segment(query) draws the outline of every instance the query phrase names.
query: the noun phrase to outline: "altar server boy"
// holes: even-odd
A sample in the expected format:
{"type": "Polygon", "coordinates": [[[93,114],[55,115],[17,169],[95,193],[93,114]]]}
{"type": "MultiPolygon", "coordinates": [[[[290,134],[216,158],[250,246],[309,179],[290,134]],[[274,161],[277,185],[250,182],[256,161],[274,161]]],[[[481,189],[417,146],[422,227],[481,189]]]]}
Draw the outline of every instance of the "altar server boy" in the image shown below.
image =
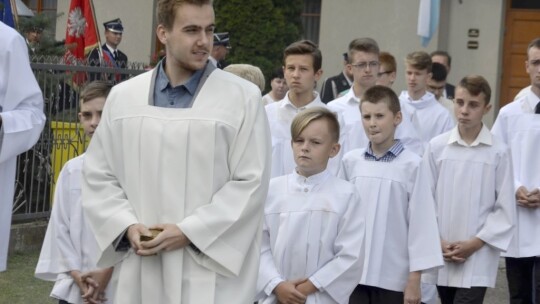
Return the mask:
{"type": "Polygon", "coordinates": [[[332,175],[327,168],[328,160],[339,152],[339,124],[334,113],[322,107],[313,107],[300,112],[293,121],[291,126],[292,146],[296,167],[292,173],[271,180],[264,214],[265,218],[261,251],[260,267],[257,288],[259,303],[348,303],[349,297],[360,277],[363,259],[364,221],[357,193],[353,185],[332,175]]]}
{"type": "Polygon", "coordinates": [[[361,100],[360,107],[364,129],[370,142],[367,147],[350,151],[343,158],[340,176],[354,183],[359,193],[362,204],[362,213],[366,219],[366,232],[364,264],[359,284],[351,296],[350,303],[408,303],[419,304],[421,299],[420,284],[421,271],[443,265],[433,199],[429,194],[428,185],[420,169],[421,157],[403,147],[401,140],[394,138],[395,131],[402,119],[399,99],[392,89],[377,85],[367,90],[361,100]]]}
{"type": "MultiPolygon", "coordinates": [[[[35,273],[36,278],[55,282],[50,296],[59,300],[60,304],[70,303],[74,304],[85,303],[105,303],[107,298],[113,299],[111,295],[104,292],[112,273],[112,268],[104,269],[97,269],[96,265],[99,249],[93,234],[86,224],[81,205],[81,189],[82,167],[84,159],[84,154],[68,161],[61,170],[56,184],[53,207],[46,234],[35,273]],[[87,299],[82,299],[84,294],[87,299]]],[[[80,123],[86,136],[92,137],[100,121],[103,108],[111,86],[105,82],[95,81],[88,84],[80,94],[80,111],[78,115],[80,123]]]]}
{"type": "Polygon", "coordinates": [[[489,103],[491,92],[488,82],[482,76],[467,76],[461,80],[455,91],[454,111],[459,124],[450,131],[440,135],[431,140],[424,156],[423,165],[429,168],[432,191],[434,191],[442,249],[445,262],[444,268],[424,274],[423,280],[437,285],[442,304],[465,303],[482,303],[487,287],[495,287],[499,260],[501,251],[506,251],[512,238],[515,212],[512,165],[509,150],[502,140],[492,135],[488,129],[482,122],[482,117],[492,108],[489,103]]]}
{"type": "MultiPolygon", "coordinates": [[[[314,89],[314,85],[320,78],[323,72],[322,68],[322,54],[317,45],[308,40],[302,40],[293,43],[286,47],[283,54],[283,67],[284,75],[289,89],[282,100],[265,106],[272,138],[272,160],[271,177],[275,177],[289,174],[296,166],[290,145],[291,139],[290,129],[292,121],[296,115],[306,109],[313,107],[326,107],[326,105],[322,102],[318,93],[314,89]]],[[[345,123],[341,114],[338,114],[338,120],[341,124],[340,133],[341,131],[340,142],[341,148],[337,155],[330,160],[328,168],[332,174],[336,175],[339,168],[340,161],[343,154],[343,149],[348,146],[345,123]]]]}
{"type": "Polygon", "coordinates": [[[448,131],[453,128],[455,124],[449,112],[440,104],[432,93],[427,91],[428,83],[432,76],[432,64],[431,57],[426,53],[422,51],[417,51],[407,55],[405,62],[405,74],[407,82],[407,90],[403,91],[399,97],[403,103],[410,105],[415,109],[413,120],[421,137],[426,145],[433,137],[448,131]]]}

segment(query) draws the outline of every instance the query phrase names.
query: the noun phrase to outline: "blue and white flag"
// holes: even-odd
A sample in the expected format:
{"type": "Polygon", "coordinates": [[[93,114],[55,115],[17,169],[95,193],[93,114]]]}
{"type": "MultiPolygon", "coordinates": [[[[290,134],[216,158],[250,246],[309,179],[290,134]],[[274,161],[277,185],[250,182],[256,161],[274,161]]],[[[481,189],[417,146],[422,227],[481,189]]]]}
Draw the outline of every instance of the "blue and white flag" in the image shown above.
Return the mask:
{"type": "Polygon", "coordinates": [[[421,43],[423,47],[427,46],[437,29],[439,21],[440,7],[440,0],[420,0],[418,23],[417,33],[421,38],[421,43]]]}
{"type": "Polygon", "coordinates": [[[0,0],[0,21],[13,28],[15,28],[15,19],[13,13],[11,2],[10,0],[0,0]]]}

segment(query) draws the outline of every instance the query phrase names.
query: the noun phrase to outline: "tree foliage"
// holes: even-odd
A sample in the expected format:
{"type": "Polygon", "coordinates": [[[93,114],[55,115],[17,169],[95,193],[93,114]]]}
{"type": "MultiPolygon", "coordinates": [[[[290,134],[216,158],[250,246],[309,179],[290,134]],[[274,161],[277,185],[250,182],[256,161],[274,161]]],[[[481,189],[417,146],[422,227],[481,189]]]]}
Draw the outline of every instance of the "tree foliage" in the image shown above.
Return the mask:
{"type": "Polygon", "coordinates": [[[232,49],[227,58],[227,63],[245,63],[257,66],[264,72],[268,89],[269,85],[269,76],[275,68],[282,65],[282,54],[285,47],[300,38],[302,29],[300,17],[302,10],[303,0],[215,0],[214,5],[216,13],[216,32],[229,32],[232,49]]]}
{"type": "Polygon", "coordinates": [[[60,56],[64,54],[65,50],[63,41],[56,41],[54,37],[54,33],[52,32],[53,24],[56,20],[49,15],[41,13],[37,13],[32,17],[19,17],[18,29],[21,34],[24,37],[29,30],[33,28],[39,28],[43,30],[40,41],[39,45],[36,46],[36,56],[60,56]]]}

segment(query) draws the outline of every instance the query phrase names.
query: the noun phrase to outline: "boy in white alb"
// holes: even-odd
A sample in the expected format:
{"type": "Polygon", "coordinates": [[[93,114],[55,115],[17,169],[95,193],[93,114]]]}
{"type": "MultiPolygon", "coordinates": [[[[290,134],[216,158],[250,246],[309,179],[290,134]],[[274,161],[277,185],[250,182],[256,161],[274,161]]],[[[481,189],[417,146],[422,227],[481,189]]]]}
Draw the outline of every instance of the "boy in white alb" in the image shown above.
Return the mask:
{"type": "Polygon", "coordinates": [[[407,103],[415,108],[416,119],[414,121],[419,124],[417,129],[425,143],[428,143],[432,138],[453,128],[455,124],[449,112],[438,102],[433,94],[427,91],[427,82],[431,77],[432,62],[429,54],[419,51],[408,54],[405,61],[406,65],[406,70],[407,90],[402,92],[399,98],[403,103],[407,103]]]}
{"type": "Polygon", "coordinates": [[[536,38],[528,44],[527,53],[526,70],[530,77],[531,88],[525,91],[523,96],[503,107],[500,111],[492,129],[492,133],[498,136],[510,147],[513,165],[515,197],[513,201],[517,204],[517,211],[516,228],[511,242],[507,252],[503,254],[506,258],[506,270],[511,304],[520,303],[533,303],[533,299],[540,300],[540,184],[540,159],[539,155],[540,131],[540,38],[536,38]]]}
{"type": "Polygon", "coordinates": [[[265,207],[265,216],[257,290],[259,303],[267,304],[272,303],[348,303],[349,297],[360,277],[361,272],[364,234],[364,218],[360,211],[360,200],[353,185],[334,176],[327,169],[328,160],[339,152],[339,124],[334,113],[322,107],[315,107],[303,111],[295,117],[291,125],[292,147],[297,166],[293,173],[272,179],[265,207]]]}
{"type": "MultiPolygon", "coordinates": [[[[290,145],[291,139],[290,130],[291,122],[298,113],[306,109],[313,107],[327,107],[321,100],[318,93],[314,89],[314,85],[320,78],[323,72],[321,68],[322,64],[322,55],[320,51],[313,42],[307,40],[303,40],[292,43],[284,51],[284,74],[289,90],[281,101],[272,103],[265,107],[270,127],[272,139],[272,164],[271,177],[275,177],[288,174],[294,170],[295,166],[292,150],[290,145]]],[[[330,172],[335,175],[339,169],[339,165],[343,152],[339,151],[337,156],[331,159],[329,165],[330,172]]],[[[347,144],[339,140],[343,150],[347,144]]],[[[342,123],[342,118],[338,115],[338,120],[342,123]]],[[[340,136],[341,139],[345,139],[345,136],[340,136]]],[[[342,134],[345,129],[341,129],[342,134]]]]}
{"type": "Polygon", "coordinates": [[[512,166],[509,148],[500,139],[492,135],[482,121],[482,117],[492,108],[489,103],[491,92],[488,82],[482,76],[467,76],[461,80],[455,91],[454,113],[458,120],[458,125],[450,131],[440,135],[431,140],[424,155],[423,164],[430,172],[430,183],[435,198],[441,242],[445,264],[443,268],[423,274],[423,281],[436,284],[442,304],[478,304],[483,303],[486,288],[495,286],[500,253],[508,248],[512,237],[515,213],[512,166]]]}
{"type": "MultiPolygon", "coordinates": [[[[59,304],[106,303],[106,298],[112,299],[111,294],[105,294],[105,290],[112,274],[112,268],[100,269],[96,267],[99,249],[94,236],[86,224],[81,205],[81,183],[84,154],[68,161],[62,169],[57,180],[51,216],[35,273],[36,278],[56,282],[50,296],[59,300],[59,304]],[[99,285],[91,284],[92,280],[99,285]]],[[[106,98],[111,88],[109,84],[99,81],[95,81],[88,84],[80,94],[80,104],[79,121],[87,137],[91,137],[99,123],[106,98]]]]}
{"type": "MultiPolygon", "coordinates": [[[[344,155],[352,149],[364,148],[368,145],[369,141],[365,133],[361,122],[360,109],[360,99],[366,90],[375,85],[378,79],[379,55],[379,48],[377,42],[371,38],[358,38],[353,40],[349,44],[349,49],[347,58],[349,62],[346,66],[354,76],[354,81],[352,87],[345,95],[334,100],[328,103],[329,108],[343,115],[345,124],[347,138],[344,140],[348,144],[341,148],[344,155]]],[[[396,135],[408,149],[420,155],[423,155],[423,143],[411,120],[413,114],[407,115],[407,119],[404,119],[397,129],[396,135]]],[[[412,107],[408,113],[415,112],[412,107]]]]}
{"type": "Polygon", "coordinates": [[[395,131],[402,119],[398,97],[390,88],[383,86],[374,86],[366,91],[361,101],[362,122],[370,142],[367,148],[349,151],[343,158],[340,176],[354,183],[359,193],[362,204],[362,212],[366,219],[366,233],[364,265],[359,284],[351,296],[350,303],[374,304],[403,303],[419,304],[421,300],[420,282],[421,272],[443,264],[433,200],[429,193],[429,188],[420,169],[421,157],[404,148],[399,139],[394,138],[395,131]]]}

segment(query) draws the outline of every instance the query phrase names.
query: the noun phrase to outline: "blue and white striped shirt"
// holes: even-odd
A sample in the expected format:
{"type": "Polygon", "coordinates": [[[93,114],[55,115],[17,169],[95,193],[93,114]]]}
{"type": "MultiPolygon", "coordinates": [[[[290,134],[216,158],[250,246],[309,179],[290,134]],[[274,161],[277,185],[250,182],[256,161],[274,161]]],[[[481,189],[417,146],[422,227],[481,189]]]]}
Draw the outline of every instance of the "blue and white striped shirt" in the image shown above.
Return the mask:
{"type": "Polygon", "coordinates": [[[389,162],[393,161],[404,149],[403,145],[399,139],[395,139],[394,145],[382,156],[378,158],[373,152],[372,148],[371,147],[371,141],[369,144],[364,154],[366,160],[372,161],[389,162]]]}

